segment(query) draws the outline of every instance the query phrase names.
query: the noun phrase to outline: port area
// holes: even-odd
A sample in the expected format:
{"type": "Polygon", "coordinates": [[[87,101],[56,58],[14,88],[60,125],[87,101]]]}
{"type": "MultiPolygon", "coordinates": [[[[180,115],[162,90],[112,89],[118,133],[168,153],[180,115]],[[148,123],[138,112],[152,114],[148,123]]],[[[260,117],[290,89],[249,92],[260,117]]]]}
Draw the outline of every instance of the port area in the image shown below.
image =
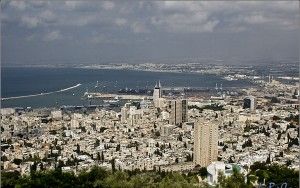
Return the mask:
{"type": "Polygon", "coordinates": [[[131,100],[139,100],[148,99],[152,99],[152,96],[142,95],[138,95],[122,94],[116,94],[100,93],[88,93],[86,92],[83,96],[89,99],[108,99],[131,100]]]}
{"type": "MultiPolygon", "coordinates": [[[[220,96],[224,95],[235,96],[240,94],[239,88],[233,87],[220,88],[216,86],[216,88],[208,87],[167,87],[161,92],[165,98],[183,97],[191,99],[199,98],[200,97],[206,99],[211,99],[212,96],[220,96]]],[[[115,93],[111,93],[90,91],[90,92],[86,91],[82,97],[82,99],[95,99],[102,100],[106,103],[115,103],[120,100],[141,100],[145,99],[145,100],[149,99],[149,100],[153,99],[152,94],[153,96],[153,90],[147,89],[131,89],[127,88],[125,89],[121,89],[115,93]]]]}

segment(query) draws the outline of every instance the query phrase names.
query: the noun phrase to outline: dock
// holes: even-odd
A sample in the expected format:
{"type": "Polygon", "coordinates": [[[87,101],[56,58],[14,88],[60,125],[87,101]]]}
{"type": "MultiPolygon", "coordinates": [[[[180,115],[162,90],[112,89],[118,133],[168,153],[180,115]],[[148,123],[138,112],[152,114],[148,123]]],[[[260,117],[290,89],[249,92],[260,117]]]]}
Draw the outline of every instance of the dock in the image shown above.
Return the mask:
{"type": "Polygon", "coordinates": [[[148,99],[152,99],[152,96],[142,95],[133,95],[119,94],[115,94],[99,93],[87,93],[87,92],[83,95],[86,97],[90,99],[115,99],[132,100],[139,100],[148,99]]]}

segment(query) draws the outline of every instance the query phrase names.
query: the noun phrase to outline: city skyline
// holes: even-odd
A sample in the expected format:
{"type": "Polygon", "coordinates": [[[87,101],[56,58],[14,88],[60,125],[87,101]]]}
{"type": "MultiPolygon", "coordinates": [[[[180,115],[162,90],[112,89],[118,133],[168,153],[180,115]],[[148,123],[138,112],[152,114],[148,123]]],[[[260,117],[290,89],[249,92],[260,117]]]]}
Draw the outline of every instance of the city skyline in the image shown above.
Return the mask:
{"type": "Polygon", "coordinates": [[[300,128],[299,101],[300,97],[299,72],[299,32],[300,1],[114,1],[29,1],[1,0],[1,103],[0,107],[1,129],[1,187],[153,187],[226,188],[299,187],[299,140],[300,128]]]}

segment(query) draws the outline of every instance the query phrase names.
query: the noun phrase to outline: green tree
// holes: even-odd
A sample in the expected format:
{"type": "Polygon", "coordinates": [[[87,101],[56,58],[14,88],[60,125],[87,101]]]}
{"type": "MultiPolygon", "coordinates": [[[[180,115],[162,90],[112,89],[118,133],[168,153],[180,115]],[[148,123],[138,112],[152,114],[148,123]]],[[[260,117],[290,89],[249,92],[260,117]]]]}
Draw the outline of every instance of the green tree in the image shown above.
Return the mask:
{"type": "Polygon", "coordinates": [[[2,170],[1,175],[1,187],[5,187],[10,188],[16,187],[15,186],[17,182],[20,178],[21,177],[19,172],[18,171],[8,172],[3,172],[2,170]]]}
{"type": "Polygon", "coordinates": [[[207,170],[207,168],[205,167],[201,167],[199,171],[199,175],[200,175],[202,179],[206,178],[208,173],[207,170]]]}
{"type": "Polygon", "coordinates": [[[101,159],[100,153],[98,151],[97,153],[97,158],[96,156],[97,161],[100,161],[101,159]]]}
{"type": "Polygon", "coordinates": [[[80,152],[80,147],[78,143],[76,146],[76,153],[79,154],[80,152]]]}
{"type": "Polygon", "coordinates": [[[98,139],[96,139],[94,146],[95,148],[99,146],[100,144],[100,140],[98,139]]]}
{"type": "Polygon", "coordinates": [[[115,158],[114,158],[111,160],[110,161],[113,173],[116,169],[115,166],[115,158]]]}
{"type": "Polygon", "coordinates": [[[222,173],[219,174],[218,179],[218,184],[217,186],[221,188],[252,188],[253,186],[253,182],[250,180],[253,180],[252,176],[249,180],[245,181],[245,178],[243,174],[239,173],[237,168],[235,167],[233,167],[233,171],[231,176],[227,177],[222,173]]]}
{"type": "Polygon", "coordinates": [[[120,151],[120,144],[118,144],[116,148],[116,151],[120,151]]]}
{"type": "Polygon", "coordinates": [[[105,160],[104,156],[104,152],[102,150],[101,155],[101,161],[103,162],[105,160]]]}
{"type": "Polygon", "coordinates": [[[21,164],[23,160],[21,159],[17,159],[16,157],[13,161],[13,163],[17,164],[15,165],[20,165],[21,164]]]}

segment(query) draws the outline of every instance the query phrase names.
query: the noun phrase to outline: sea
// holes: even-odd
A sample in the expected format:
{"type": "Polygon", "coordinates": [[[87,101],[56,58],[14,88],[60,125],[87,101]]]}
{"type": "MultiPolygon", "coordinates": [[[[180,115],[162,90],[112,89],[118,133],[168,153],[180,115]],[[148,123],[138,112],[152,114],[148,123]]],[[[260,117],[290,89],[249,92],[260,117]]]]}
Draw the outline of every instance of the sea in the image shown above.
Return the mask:
{"type": "MultiPolygon", "coordinates": [[[[247,87],[253,85],[246,80],[238,80],[228,81],[217,75],[194,73],[182,73],[160,72],[139,71],[129,70],[114,70],[75,68],[17,67],[1,67],[1,98],[11,98],[7,100],[1,100],[1,108],[16,107],[29,107],[33,108],[54,107],[59,107],[65,105],[87,105],[91,103],[83,98],[85,91],[92,92],[114,93],[121,89],[127,88],[138,89],[148,89],[153,88],[156,82],[160,80],[162,87],[189,87],[214,88],[217,83],[222,85],[224,89],[231,88],[247,87]],[[26,96],[29,95],[38,95],[22,98],[15,98],[13,97],[26,96]]],[[[93,101],[93,104],[100,104],[102,101],[93,101]]]]}

